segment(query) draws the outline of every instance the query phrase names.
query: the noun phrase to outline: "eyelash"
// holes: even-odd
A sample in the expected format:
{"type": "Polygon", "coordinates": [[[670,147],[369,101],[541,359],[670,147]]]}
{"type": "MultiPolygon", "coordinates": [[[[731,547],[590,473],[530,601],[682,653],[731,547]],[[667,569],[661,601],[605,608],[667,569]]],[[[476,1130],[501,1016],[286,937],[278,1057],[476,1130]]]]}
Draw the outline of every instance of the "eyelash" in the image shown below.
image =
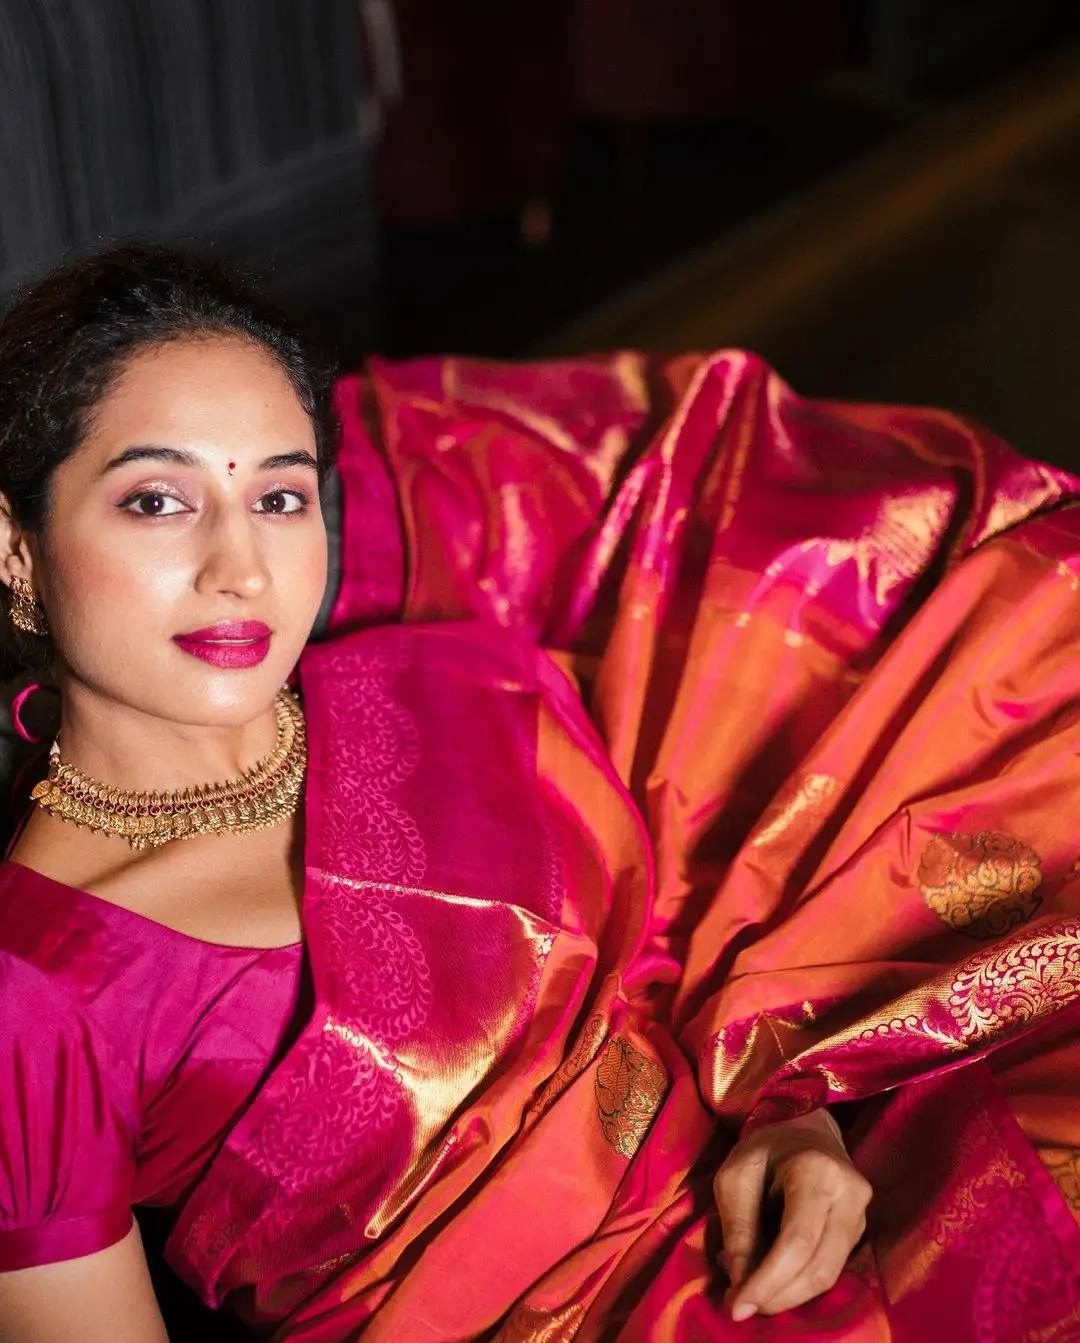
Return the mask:
{"type": "MultiPolygon", "coordinates": [[[[120,501],[117,508],[142,518],[155,520],[159,518],[177,516],[180,511],[194,511],[181,497],[163,489],[144,488],[133,492],[120,501]],[[169,500],[182,505],[181,509],[166,513],[144,513],[133,506],[140,502],[151,498],[169,500]]],[[[298,489],[278,487],[264,492],[255,502],[260,503],[273,496],[283,496],[298,500],[298,507],[282,512],[275,512],[264,509],[252,509],[261,515],[277,517],[297,517],[306,513],[311,503],[310,497],[298,489]]]]}

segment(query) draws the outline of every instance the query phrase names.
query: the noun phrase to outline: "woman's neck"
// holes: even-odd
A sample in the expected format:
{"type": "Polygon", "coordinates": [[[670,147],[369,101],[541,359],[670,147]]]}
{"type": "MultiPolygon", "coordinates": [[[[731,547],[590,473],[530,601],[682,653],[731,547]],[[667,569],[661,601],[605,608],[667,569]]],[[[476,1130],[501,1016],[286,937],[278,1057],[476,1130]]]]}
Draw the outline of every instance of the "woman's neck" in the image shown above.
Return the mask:
{"type": "Polygon", "coordinates": [[[272,702],[242,724],[209,725],[173,722],[104,696],[80,683],[62,685],[59,742],[62,759],[111,788],[127,791],[162,792],[225,782],[253,766],[274,748],[278,722],[272,702]]]}

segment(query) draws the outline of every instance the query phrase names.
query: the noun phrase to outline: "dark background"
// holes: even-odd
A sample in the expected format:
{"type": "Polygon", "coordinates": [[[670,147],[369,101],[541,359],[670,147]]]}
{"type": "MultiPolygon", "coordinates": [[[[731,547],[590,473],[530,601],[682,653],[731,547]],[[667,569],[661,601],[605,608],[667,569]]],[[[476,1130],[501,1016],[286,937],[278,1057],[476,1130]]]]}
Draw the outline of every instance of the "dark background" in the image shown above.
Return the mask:
{"type": "Polygon", "coordinates": [[[1080,6],[1073,0],[514,0],[0,0],[0,297],[69,252],[117,237],[149,234],[212,248],[265,274],[272,291],[350,366],[374,350],[395,356],[453,350],[504,357],[555,355],[626,344],[671,350],[738,344],[758,349],[805,393],[939,403],[980,416],[1027,452],[1080,468],[1080,392],[1074,370],[1080,347],[1080,6]]]}

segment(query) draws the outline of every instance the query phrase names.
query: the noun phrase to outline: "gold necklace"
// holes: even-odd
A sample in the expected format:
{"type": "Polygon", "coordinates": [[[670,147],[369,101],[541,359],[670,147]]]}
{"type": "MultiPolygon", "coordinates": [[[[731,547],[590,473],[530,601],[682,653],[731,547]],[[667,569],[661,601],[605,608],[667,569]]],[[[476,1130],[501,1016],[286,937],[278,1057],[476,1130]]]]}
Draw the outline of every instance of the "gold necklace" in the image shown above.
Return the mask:
{"type": "Polygon", "coordinates": [[[270,754],[235,780],[176,792],[129,792],[107,787],[62,760],[57,745],[52,748],[48,775],[30,793],[34,803],[59,819],[95,831],[125,838],[135,851],[202,834],[245,834],[274,826],[296,814],[302,792],[307,760],[304,715],[294,695],[283,689],[276,698],[277,740],[270,754]]]}

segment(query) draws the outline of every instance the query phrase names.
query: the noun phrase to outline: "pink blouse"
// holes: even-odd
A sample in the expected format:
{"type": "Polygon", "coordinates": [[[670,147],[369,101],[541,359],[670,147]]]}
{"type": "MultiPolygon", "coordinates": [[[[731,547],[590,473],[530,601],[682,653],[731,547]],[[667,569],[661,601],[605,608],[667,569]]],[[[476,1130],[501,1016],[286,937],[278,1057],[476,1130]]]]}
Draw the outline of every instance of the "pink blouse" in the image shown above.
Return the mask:
{"type": "Polygon", "coordinates": [[[13,863],[0,862],[0,1272],[73,1258],[106,1248],[128,1234],[134,1204],[179,1209],[204,1166],[257,1088],[302,1015],[302,946],[255,950],[200,941],[13,863]]]}

